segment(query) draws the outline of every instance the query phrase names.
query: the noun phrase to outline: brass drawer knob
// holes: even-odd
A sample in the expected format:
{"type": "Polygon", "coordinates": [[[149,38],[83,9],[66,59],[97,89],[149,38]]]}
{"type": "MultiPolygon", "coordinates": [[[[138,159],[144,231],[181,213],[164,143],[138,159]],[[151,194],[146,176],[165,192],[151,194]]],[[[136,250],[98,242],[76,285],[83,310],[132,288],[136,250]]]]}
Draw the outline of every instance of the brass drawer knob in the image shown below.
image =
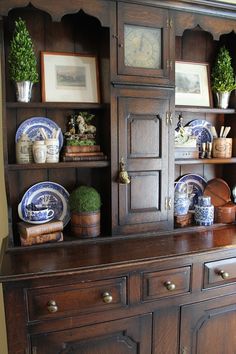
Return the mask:
{"type": "Polygon", "coordinates": [[[176,285],[170,281],[168,281],[164,283],[165,286],[167,290],[172,291],[176,289],[176,285]]]}
{"type": "Polygon", "coordinates": [[[50,300],[47,305],[47,308],[50,313],[54,313],[58,311],[58,307],[56,303],[56,301],[52,300],[50,300]]]}
{"type": "Polygon", "coordinates": [[[102,295],[103,302],[107,303],[111,303],[113,300],[112,295],[108,292],[104,292],[102,295]]]}
{"type": "Polygon", "coordinates": [[[230,278],[229,277],[229,273],[224,271],[225,270],[220,270],[219,275],[224,279],[230,278]]]}

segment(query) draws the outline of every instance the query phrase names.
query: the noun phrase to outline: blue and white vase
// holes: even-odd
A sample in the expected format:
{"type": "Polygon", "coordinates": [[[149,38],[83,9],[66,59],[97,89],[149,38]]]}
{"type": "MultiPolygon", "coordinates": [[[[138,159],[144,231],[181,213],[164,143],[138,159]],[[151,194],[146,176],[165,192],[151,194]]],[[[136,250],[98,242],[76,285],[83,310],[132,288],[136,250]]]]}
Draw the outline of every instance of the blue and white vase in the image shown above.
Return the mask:
{"type": "Polygon", "coordinates": [[[214,207],[211,203],[211,197],[198,196],[198,203],[199,204],[195,205],[195,221],[197,225],[206,226],[212,225],[214,221],[214,207]]]}
{"type": "Polygon", "coordinates": [[[190,203],[190,199],[188,198],[187,185],[186,183],[182,182],[176,182],[175,185],[174,205],[174,215],[176,216],[180,216],[188,214],[190,203]]]}
{"type": "Polygon", "coordinates": [[[234,185],[231,192],[232,192],[233,200],[234,204],[236,204],[236,185],[234,185]]]}

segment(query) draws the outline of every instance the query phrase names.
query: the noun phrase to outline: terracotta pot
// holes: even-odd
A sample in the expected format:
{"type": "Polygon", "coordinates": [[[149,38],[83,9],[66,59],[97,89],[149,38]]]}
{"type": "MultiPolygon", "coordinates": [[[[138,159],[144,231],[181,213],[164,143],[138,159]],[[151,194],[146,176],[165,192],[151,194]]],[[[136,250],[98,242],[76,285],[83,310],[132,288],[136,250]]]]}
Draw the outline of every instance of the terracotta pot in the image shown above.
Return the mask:
{"type": "Polygon", "coordinates": [[[72,212],[71,217],[71,230],[74,236],[84,238],[89,238],[96,237],[100,235],[100,211],[97,211],[93,212],[72,212]]]}

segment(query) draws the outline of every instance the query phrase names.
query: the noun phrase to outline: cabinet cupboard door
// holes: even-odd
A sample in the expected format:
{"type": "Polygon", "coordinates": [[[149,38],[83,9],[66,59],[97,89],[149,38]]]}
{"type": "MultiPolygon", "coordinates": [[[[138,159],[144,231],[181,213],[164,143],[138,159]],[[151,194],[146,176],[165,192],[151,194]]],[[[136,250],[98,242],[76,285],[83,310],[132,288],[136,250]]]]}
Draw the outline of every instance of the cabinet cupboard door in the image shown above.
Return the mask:
{"type": "Polygon", "coordinates": [[[172,20],[170,19],[168,10],[149,6],[137,6],[133,4],[123,3],[118,3],[118,75],[124,75],[131,76],[133,80],[137,80],[142,81],[142,77],[146,77],[151,82],[168,83],[173,74],[173,63],[172,59],[174,46],[170,45],[173,36],[172,29],[172,20]]]}
{"type": "Polygon", "coordinates": [[[170,101],[168,97],[160,97],[150,98],[148,92],[146,96],[122,96],[118,98],[119,126],[119,160],[124,159],[126,166],[131,183],[124,185],[119,183],[119,224],[124,230],[128,231],[130,225],[137,225],[135,232],[153,227],[159,229],[163,227],[167,228],[170,220],[168,201],[169,195],[169,188],[173,183],[170,179],[168,160],[169,162],[169,143],[168,141],[169,127],[166,120],[170,110],[170,101]]]}
{"type": "Polygon", "coordinates": [[[102,323],[84,327],[56,332],[37,335],[31,337],[32,341],[32,352],[36,354],[120,354],[151,354],[151,315],[149,314],[143,316],[102,323]]]}
{"type": "Polygon", "coordinates": [[[236,322],[236,300],[235,295],[203,302],[197,304],[184,306],[181,313],[181,329],[180,352],[182,354],[231,354],[236,353],[236,338],[235,334],[236,322]]]}

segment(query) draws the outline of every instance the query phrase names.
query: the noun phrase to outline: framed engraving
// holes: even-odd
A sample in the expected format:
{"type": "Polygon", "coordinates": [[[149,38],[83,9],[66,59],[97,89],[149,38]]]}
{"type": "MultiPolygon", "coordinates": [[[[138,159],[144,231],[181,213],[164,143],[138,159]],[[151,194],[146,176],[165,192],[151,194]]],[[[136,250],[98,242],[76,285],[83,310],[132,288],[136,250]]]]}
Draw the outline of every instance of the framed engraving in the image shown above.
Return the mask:
{"type": "Polygon", "coordinates": [[[175,82],[176,86],[175,91],[175,104],[178,105],[185,106],[208,107],[212,107],[212,96],[210,88],[209,79],[209,65],[206,63],[195,63],[191,62],[177,61],[175,64],[175,82]]]}
{"type": "Polygon", "coordinates": [[[78,102],[99,103],[99,86],[98,75],[97,60],[94,55],[72,54],[68,53],[46,52],[41,52],[42,90],[42,102],[78,102]]]}

